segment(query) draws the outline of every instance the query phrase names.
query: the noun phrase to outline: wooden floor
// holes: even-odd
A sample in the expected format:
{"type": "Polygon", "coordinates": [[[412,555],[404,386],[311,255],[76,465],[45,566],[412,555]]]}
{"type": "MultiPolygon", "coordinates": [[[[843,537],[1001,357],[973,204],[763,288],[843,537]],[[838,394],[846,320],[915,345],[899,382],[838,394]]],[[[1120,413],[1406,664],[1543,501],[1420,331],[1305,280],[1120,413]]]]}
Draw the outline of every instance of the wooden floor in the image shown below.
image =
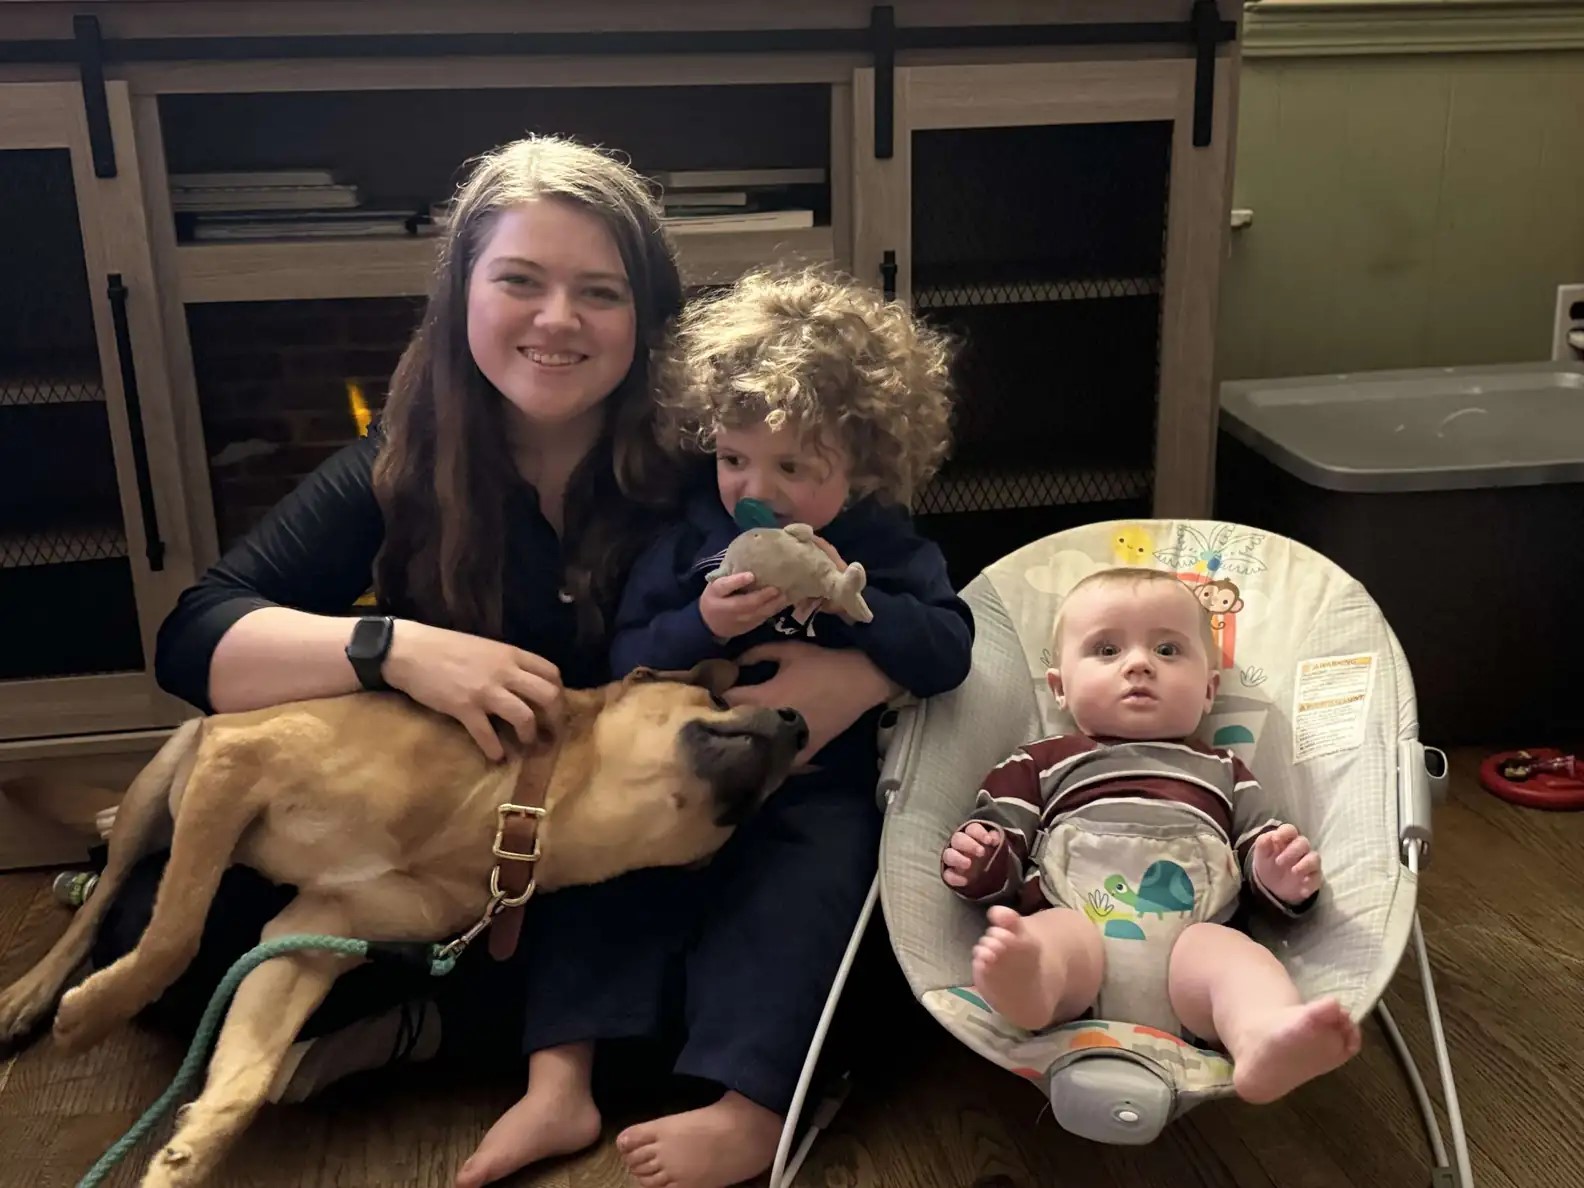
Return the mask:
{"type": "MultiPolygon", "coordinates": [[[[953,1042],[903,995],[867,1024],[869,1042],[852,1096],[808,1161],[799,1184],[831,1188],[1175,1188],[1198,1184],[1232,1188],[1415,1188],[1429,1183],[1427,1145],[1406,1082],[1373,1020],[1360,1058],[1341,1071],[1267,1108],[1218,1101],[1196,1108],[1148,1149],[1109,1148],[1071,1137],[1052,1121],[1038,1092],[953,1042]]],[[[1584,1173],[1584,1136],[1574,1103],[1584,1083],[1584,814],[1548,814],[1513,807],[1480,792],[1473,782],[1475,755],[1459,754],[1451,800],[1438,815],[1435,857],[1424,881],[1421,905],[1471,1145],[1476,1181],[1482,1188],[1574,1188],[1584,1173]]],[[[236,1188],[441,1187],[518,1087],[508,1082],[474,1083],[412,1070],[340,1086],[316,1104],[266,1110],[227,1167],[224,1183],[236,1188]]],[[[164,1088],[180,1057],[174,1045],[130,1029],[91,1054],[65,1059],[46,1040],[0,1067],[0,1185],[70,1186],[164,1088]]],[[[45,949],[66,918],[49,897],[47,874],[0,875],[0,982],[9,982],[45,949]]],[[[520,1188],[601,1188],[626,1182],[609,1145],[511,1181],[520,1188]]],[[[1411,955],[1387,998],[1434,1086],[1425,1013],[1411,955]]],[[[143,1146],[107,1183],[131,1185],[143,1146]]]]}

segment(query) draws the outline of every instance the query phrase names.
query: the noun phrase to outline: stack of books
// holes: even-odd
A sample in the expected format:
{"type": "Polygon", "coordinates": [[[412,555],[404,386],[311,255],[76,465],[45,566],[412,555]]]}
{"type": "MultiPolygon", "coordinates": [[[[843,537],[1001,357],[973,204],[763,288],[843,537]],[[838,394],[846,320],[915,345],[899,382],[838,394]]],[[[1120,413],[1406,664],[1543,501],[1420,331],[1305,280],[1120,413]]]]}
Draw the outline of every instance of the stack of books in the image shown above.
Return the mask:
{"type": "Polygon", "coordinates": [[[364,207],[358,186],[340,183],[330,171],[317,169],[286,169],[276,170],[171,174],[170,192],[179,238],[202,241],[401,236],[416,234],[427,227],[430,219],[410,208],[374,209],[364,207]]]}
{"type": "Polygon", "coordinates": [[[805,202],[808,187],[822,186],[827,178],[824,168],[774,168],[663,171],[652,176],[660,190],[668,230],[678,234],[713,232],[784,230],[813,227],[813,208],[805,202]]]}

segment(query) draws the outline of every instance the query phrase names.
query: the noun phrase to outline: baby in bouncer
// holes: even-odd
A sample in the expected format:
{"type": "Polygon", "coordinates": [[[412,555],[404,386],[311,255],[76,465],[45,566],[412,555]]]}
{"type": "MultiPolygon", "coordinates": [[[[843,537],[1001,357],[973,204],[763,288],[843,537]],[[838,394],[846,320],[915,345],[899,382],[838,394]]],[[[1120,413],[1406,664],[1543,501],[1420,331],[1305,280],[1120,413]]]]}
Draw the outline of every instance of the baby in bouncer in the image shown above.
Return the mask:
{"type": "Polygon", "coordinates": [[[1334,997],[1305,1003],[1284,967],[1268,949],[1230,924],[1246,896],[1248,907],[1296,920],[1313,906],[1322,884],[1321,857],[1292,823],[1253,818],[1259,785],[1239,758],[1193,737],[1215,697],[1219,679],[1210,620],[1186,584],[1164,571],[1126,567],[1094,573],[1076,584],[1056,615],[1047,683],[1078,730],[1023,745],[986,775],[969,819],[953,833],[942,855],[942,878],[959,896],[988,907],[988,927],[973,950],[974,983],[984,1000],[1010,1023],[1033,1032],[1089,1013],[1224,1047],[1234,1061],[1234,1090],[1249,1102],[1269,1102],[1352,1058],[1361,1046],[1359,1028],[1334,997]]]}

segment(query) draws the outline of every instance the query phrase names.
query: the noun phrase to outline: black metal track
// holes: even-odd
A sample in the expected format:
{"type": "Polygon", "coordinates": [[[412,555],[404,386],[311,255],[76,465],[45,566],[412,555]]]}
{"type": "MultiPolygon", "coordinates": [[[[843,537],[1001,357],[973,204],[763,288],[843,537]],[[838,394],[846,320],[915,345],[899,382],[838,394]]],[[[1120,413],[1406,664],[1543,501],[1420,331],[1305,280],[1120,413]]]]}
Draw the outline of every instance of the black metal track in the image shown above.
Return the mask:
{"type": "MultiPolygon", "coordinates": [[[[870,28],[846,29],[728,30],[540,33],[356,34],[150,38],[103,38],[99,46],[104,63],[164,61],[227,61],[387,57],[694,54],[745,53],[868,52],[872,45],[870,28]]],[[[898,27],[891,34],[896,49],[1179,43],[1194,46],[1200,38],[1199,21],[1174,22],[898,27]]],[[[0,40],[0,64],[77,63],[79,51],[73,39],[0,40]]],[[[1236,38],[1235,22],[1218,20],[1214,32],[1216,42],[1225,43],[1236,38]]]]}
{"type": "Polygon", "coordinates": [[[1215,0],[1193,0],[1188,21],[1164,22],[896,27],[893,4],[872,5],[870,26],[856,29],[730,30],[535,33],[355,34],[104,39],[94,15],[74,15],[72,39],[0,41],[0,64],[74,63],[80,72],[96,177],[114,177],[117,169],[104,88],[104,65],[129,62],[507,56],[852,52],[868,54],[875,67],[874,155],[883,160],[894,153],[894,64],[897,50],[918,49],[1183,43],[1192,47],[1196,57],[1193,145],[1203,147],[1211,142],[1215,47],[1236,38],[1236,22],[1221,20],[1215,0]]]}

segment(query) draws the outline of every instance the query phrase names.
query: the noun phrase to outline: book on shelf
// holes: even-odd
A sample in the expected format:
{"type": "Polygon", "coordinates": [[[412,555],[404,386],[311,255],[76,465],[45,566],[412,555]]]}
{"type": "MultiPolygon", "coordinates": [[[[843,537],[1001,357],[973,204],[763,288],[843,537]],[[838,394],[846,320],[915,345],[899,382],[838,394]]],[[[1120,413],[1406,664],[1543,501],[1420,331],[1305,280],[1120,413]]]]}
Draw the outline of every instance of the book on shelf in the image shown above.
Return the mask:
{"type": "Polygon", "coordinates": [[[233,221],[215,223],[195,222],[190,233],[190,240],[196,242],[226,242],[276,240],[343,238],[412,238],[417,236],[409,226],[410,214],[393,219],[355,220],[339,221],[316,219],[271,222],[233,221]]]}
{"type": "Polygon", "coordinates": [[[178,237],[184,240],[203,241],[273,240],[303,238],[418,236],[433,232],[429,214],[415,207],[359,208],[344,210],[309,210],[177,212],[176,219],[178,237]]]}
{"type": "Polygon", "coordinates": [[[826,179],[826,169],[819,167],[779,167],[775,168],[664,170],[651,175],[664,190],[728,190],[749,188],[823,184],[826,179]]]}
{"type": "Polygon", "coordinates": [[[668,191],[662,197],[662,204],[668,208],[675,206],[684,207],[718,207],[723,208],[748,206],[749,196],[746,190],[725,191],[707,190],[683,191],[668,191]]]}
{"type": "Polygon", "coordinates": [[[814,226],[814,215],[806,193],[797,189],[825,182],[826,172],[824,168],[788,168],[661,170],[651,176],[660,189],[666,227],[676,233],[788,230],[814,226]]]}
{"type": "Polygon", "coordinates": [[[662,221],[673,234],[711,232],[786,230],[813,227],[813,211],[806,208],[798,209],[784,209],[697,215],[667,215],[662,221]]]}
{"type": "Polygon", "coordinates": [[[357,187],[350,185],[329,185],[325,186],[285,186],[180,188],[173,186],[170,192],[173,209],[177,211],[234,211],[346,209],[358,206],[362,198],[357,187]]]}
{"type": "Polygon", "coordinates": [[[169,174],[169,184],[174,189],[192,190],[265,188],[272,187],[318,187],[335,185],[338,181],[332,171],[324,169],[275,169],[271,170],[194,172],[169,174]]]}

